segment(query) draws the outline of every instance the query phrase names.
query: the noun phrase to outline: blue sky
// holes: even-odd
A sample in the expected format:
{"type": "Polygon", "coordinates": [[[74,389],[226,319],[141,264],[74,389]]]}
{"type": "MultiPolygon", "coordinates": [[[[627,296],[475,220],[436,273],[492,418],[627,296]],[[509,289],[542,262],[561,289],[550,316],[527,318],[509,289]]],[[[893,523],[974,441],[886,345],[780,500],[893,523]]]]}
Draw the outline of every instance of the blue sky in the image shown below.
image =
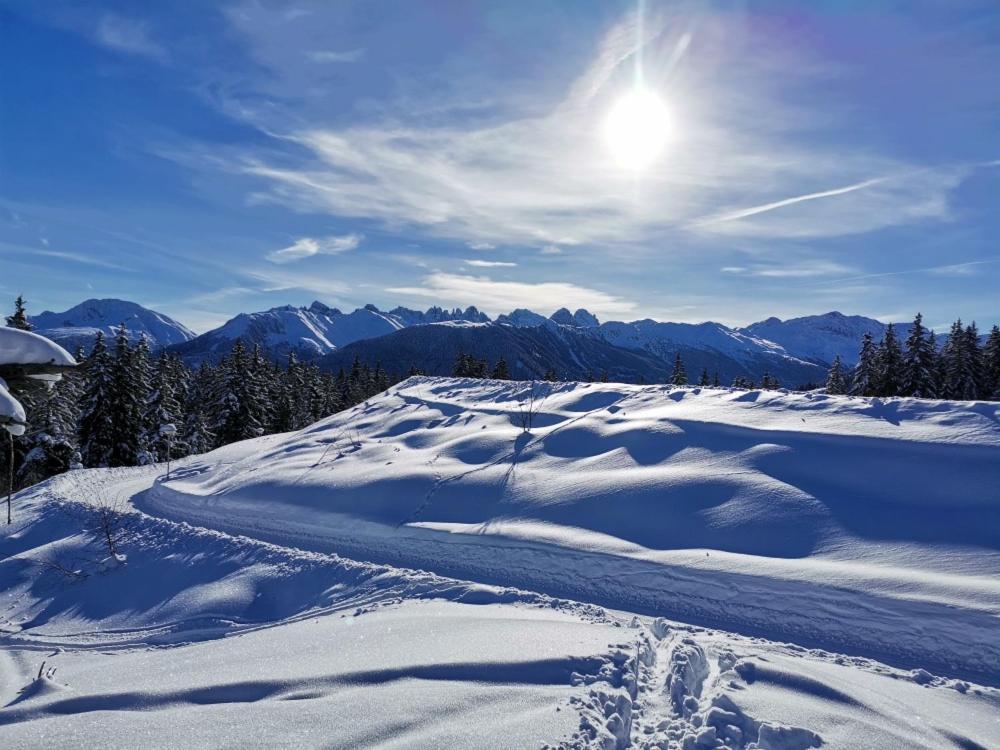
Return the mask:
{"type": "Polygon", "coordinates": [[[920,308],[935,327],[959,316],[985,324],[1000,320],[1000,88],[1000,8],[995,1],[778,3],[636,2],[237,2],[230,3],[0,2],[0,299],[26,294],[34,312],[63,309],[88,297],[121,297],[161,310],[201,332],[240,312],[316,300],[348,308],[371,302],[383,307],[475,304],[494,314],[526,305],[546,314],[560,306],[587,307],[606,319],[717,320],[732,324],[832,310],[905,320],[920,308]],[[657,156],[637,171],[616,161],[607,137],[607,115],[639,79],[666,104],[671,134],[657,156]]]}

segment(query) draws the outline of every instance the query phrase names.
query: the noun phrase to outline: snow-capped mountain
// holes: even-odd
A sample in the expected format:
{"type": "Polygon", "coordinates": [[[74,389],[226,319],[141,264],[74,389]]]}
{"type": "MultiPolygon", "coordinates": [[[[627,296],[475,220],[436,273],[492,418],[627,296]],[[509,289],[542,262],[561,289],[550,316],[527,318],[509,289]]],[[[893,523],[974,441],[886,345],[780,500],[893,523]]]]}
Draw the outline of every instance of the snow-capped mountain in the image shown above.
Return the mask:
{"type": "MultiPolygon", "coordinates": [[[[741,333],[778,344],[794,356],[814,362],[830,363],[838,354],[845,364],[856,364],[862,336],[868,331],[877,342],[883,335],[888,324],[863,316],[847,316],[835,311],[826,314],[794,318],[783,321],[775,316],[736,330],[741,333]]],[[[897,324],[897,335],[904,338],[910,326],[897,324]]]]}
{"type": "Polygon", "coordinates": [[[176,352],[190,362],[219,358],[228,352],[236,340],[240,339],[248,346],[260,345],[269,358],[280,360],[293,352],[300,360],[312,360],[358,340],[376,338],[410,326],[452,321],[487,322],[488,318],[474,307],[449,311],[435,306],[424,312],[398,307],[390,312],[385,312],[370,304],[348,313],[316,301],[307,307],[283,306],[260,312],[240,314],[218,327],[174,348],[176,352]]]}
{"type": "Polygon", "coordinates": [[[435,305],[424,312],[399,306],[391,310],[388,314],[397,319],[405,326],[419,325],[452,321],[462,321],[478,323],[485,322],[490,322],[490,318],[485,314],[481,312],[474,306],[467,307],[464,311],[458,308],[449,311],[435,305]]]}
{"type": "Polygon", "coordinates": [[[157,348],[185,342],[194,338],[195,334],[182,324],[163,314],[129,301],[114,299],[89,299],[63,312],[46,311],[29,318],[37,332],[71,350],[79,346],[90,348],[97,332],[102,330],[107,337],[111,337],[120,324],[125,323],[131,339],[135,340],[141,335],[146,336],[152,347],[157,348]]]}
{"type": "Polygon", "coordinates": [[[573,313],[563,307],[547,319],[529,310],[520,309],[497,318],[497,322],[522,328],[545,327],[571,330],[588,335],[620,348],[648,353],[669,364],[679,353],[686,364],[689,377],[697,378],[703,368],[713,374],[717,371],[725,382],[738,375],[758,378],[766,371],[789,384],[799,384],[821,380],[822,373],[816,361],[796,356],[777,343],[755,335],[714,322],[695,324],[663,322],[647,319],[628,322],[613,321],[600,323],[596,316],[583,308],[573,313]]]}

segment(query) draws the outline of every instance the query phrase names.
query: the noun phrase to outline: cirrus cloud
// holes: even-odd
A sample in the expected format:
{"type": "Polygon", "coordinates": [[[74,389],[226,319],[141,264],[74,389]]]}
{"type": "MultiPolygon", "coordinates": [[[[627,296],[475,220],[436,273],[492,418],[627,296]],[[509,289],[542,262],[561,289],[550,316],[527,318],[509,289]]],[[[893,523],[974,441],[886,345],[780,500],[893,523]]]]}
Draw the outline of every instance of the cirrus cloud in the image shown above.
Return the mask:
{"type": "Polygon", "coordinates": [[[498,314],[518,308],[585,308],[597,314],[610,315],[627,315],[636,308],[633,303],[598,290],[564,282],[544,282],[532,283],[509,281],[496,281],[488,277],[445,273],[438,272],[424,276],[420,286],[395,287],[386,289],[388,293],[423,299],[448,300],[450,304],[473,305],[491,314],[498,314]]]}
{"type": "Polygon", "coordinates": [[[268,253],[265,257],[270,261],[276,263],[288,263],[321,254],[338,254],[356,249],[364,237],[356,232],[347,235],[318,238],[304,237],[296,239],[292,245],[268,253]]]}

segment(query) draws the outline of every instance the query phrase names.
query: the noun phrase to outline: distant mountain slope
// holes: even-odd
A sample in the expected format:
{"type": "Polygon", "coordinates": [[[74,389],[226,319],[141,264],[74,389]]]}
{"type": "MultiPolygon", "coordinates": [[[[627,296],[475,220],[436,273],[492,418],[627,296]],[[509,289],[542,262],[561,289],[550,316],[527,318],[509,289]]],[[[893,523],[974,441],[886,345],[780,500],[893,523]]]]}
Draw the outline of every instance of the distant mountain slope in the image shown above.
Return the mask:
{"type": "Polygon", "coordinates": [[[358,340],[375,338],[406,327],[442,321],[465,320],[489,320],[474,307],[450,312],[434,306],[425,312],[399,307],[390,312],[383,312],[372,304],[347,313],[315,301],[308,307],[283,306],[260,312],[239,314],[222,325],[174,348],[175,352],[192,364],[205,360],[215,360],[226,354],[238,338],[248,346],[260,345],[269,359],[282,360],[293,351],[300,360],[312,360],[358,340]]]}
{"type": "Polygon", "coordinates": [[[196,335],[182,324],[161,313],[149,309],[130,301],[115,299],[89,299],[63,312],[46,311],[29,318],[37,332],[71,350],[80,345],[89,349],[97,332],[101,330],[108,336],[112,336],[119,325],[125,323],[133,340],[143,333],[154,348],[187,342],[196,335]]]}
{"type": "Polygon", "coordinates": [[[526,310],[517,310],[506,316],[500,316],[498,320],[522,328],[544,327],[577,331],[583,335],[599,339],[620,348],[652,354],[671,367],[676,355],[680,352],[690,379],[697,379],[702,369],[708,369],[711,376],[718,371],[721,381],[727,384],[737,375],[757,380],[767,371],[787,385],[798,385],[821,380],[826,374],[816,363],[794,355],[772,341],[713,322],[696,324],[661,322],[649,319],[626,322],[615,321],[600,323],[597,318],[586,310],[578,310],[572,314],[563,307],[548,319],[526,310]]]}
{"type": "Polygon", "coordinates": [[[458,353],[465,352],[494,364],[502,355],[515,378],[540,378],[550,367],[562,379],[598,378],[606,372],[610,380],[621,382],[665,382],[672,370],[674,356],[680,352],[690,378],[694,382],[703,368],[727,384],[739,376],[758,381],[766,369],[790,386],[819,380],[826,371],[817,365],[786,358],[765,362],[752,357],[740,360],[720,352],[681,345],[664,353],[654,353],[637,346],[627,348],[610,343],[591,331],[555,325],[520,327],[504,324],[463,324],[451,323],[407,328],[379,338],[358,341],[320,359],[320,366],[333,370],[350,367],[355,357],[371,364],[379,362],[390,372],[403,373],[415,368],[432,375],[450,375],[458,353]]]}
{"type": "MultiPolygon", "coordinates": [[[[854,365],[857,361],[862,337],[868,331],[877,342],[883,335],[888,325],[872,318],[860,316],[847,316],[835,311],[824,314],[783,320],[773,317],[736,330],[742,333],[777,343],[794,356],[816,362],[830,363],[838,354],[846,364],[854,365]]],[[[897,324],[897,333],[901,338],[905,336],[910,326],[897,324]]]]}

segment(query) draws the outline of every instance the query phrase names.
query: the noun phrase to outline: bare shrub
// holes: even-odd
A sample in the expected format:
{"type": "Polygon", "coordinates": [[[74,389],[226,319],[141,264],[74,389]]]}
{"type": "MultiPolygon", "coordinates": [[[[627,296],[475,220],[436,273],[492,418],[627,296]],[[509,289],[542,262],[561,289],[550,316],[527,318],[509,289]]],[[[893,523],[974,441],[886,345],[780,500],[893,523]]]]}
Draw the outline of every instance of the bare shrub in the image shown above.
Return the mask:
{"type": "Polygon", "coordinates": [[[517,397],[519,423],[522,428],[523,433],[530,433],[535,417],[538,413],[547,394],[545,384],[532,380],[527,387],[518,392],[517,397]]]}

